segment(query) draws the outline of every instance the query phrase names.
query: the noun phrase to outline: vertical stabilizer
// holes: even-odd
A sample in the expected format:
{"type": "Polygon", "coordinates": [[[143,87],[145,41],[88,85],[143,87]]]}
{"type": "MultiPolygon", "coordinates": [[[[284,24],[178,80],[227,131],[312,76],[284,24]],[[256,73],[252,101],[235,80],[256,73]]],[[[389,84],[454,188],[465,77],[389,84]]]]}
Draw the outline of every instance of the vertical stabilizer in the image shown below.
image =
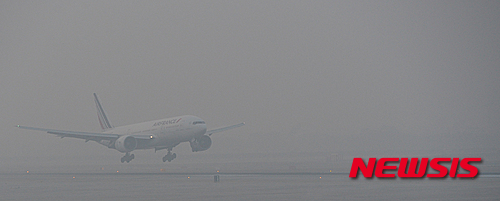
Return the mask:
{"type": "Polygon", "coordinates": [[[111,123],[108,119],[106,114],[102,106],[96,93],[94,93],[95,101],[97,109],[98,116],[99,122],[101,126],[102,129],[105,130],[112,128],[113,128],[112,124],[111,123]]]}

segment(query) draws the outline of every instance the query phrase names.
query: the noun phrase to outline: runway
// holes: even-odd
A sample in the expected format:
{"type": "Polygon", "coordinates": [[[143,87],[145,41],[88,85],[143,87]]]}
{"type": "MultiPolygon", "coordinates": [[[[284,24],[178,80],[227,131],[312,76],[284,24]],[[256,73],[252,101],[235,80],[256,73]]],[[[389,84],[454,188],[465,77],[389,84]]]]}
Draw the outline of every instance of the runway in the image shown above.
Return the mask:
{"type": "Polygon", "coordinates": [[[485,174],[473,179],[380,179],[350,178],[344,173],[219,173],[221,182],[214,182],[213,173],[85,173],[32,173],[0,174],[0,192],[3,200],[166,200],[310,200],[494,200],[500,197],[500,178],[499,174],[485,174]]]}

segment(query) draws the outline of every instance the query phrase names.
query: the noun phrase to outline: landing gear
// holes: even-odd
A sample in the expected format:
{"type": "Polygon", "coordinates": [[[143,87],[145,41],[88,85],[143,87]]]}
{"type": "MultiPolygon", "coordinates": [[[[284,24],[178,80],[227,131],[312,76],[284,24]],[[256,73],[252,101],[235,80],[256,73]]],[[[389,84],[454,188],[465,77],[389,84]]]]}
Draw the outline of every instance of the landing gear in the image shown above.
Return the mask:
{"type": "Polygon", "coordinates": [[[129,163],[131,160],[135,158],[134,154],[129,154],[131,153],[127,152],[126,155],[121,158],[121,162],[123,163],[125,162],[129,163]]]}
{"type": "Polygon", "coordinates": [[[176,153],[171,154],[173,153],[171,153],[172,148],[168,148],[168,151],[167,156],[166,154],[163,158],[163,162],[167,161],[169,162],[176,158],[176,153]]]}

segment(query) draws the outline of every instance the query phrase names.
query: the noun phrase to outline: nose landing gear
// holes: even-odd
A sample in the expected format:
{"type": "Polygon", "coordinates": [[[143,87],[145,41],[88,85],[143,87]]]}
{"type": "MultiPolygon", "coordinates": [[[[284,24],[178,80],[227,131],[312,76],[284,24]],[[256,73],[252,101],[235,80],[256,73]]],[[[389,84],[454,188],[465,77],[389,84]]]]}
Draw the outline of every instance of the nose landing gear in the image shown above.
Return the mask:
{"type": "Polygon", "coordinates": [[[127,162],[128,164],[133,158],[134,160],[135,156],[134,154],[130,154],[130,152],[127,152],[126,155],[121,158],[121,163],[127,162]]]}

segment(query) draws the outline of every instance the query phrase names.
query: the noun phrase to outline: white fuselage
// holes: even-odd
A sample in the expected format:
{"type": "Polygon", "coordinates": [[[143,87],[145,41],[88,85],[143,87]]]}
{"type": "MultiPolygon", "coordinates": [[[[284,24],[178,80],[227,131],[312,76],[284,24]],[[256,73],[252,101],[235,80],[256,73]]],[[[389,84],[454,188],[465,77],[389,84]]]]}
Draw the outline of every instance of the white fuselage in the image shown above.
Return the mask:
{"type": "Polygon", "coordinates": [[[205,134],[207,129],[205,122],[201,118],[190,115],[181,116],[157,120],[123,126],[113,128],[106,131],[103,133],[109,134],[113,134],[137,136],[149,136],[153,139],[143,143],[139,143],[136,149],[149,149],[161,147],[172,147],[182,142],[186,142],[205,134]]]}
{"type": "Polygon", "coordinates": [[[171,153],[172,149],[179,144],[183,142],[189,142],[193,152],[204,151],[210,148],[212,141],[210,137],[213,134],[236,128],[244,125],[244,123],[237,124],[220,128],[208,130],[204,121],[199,117],[188,115],[181,116],[117,127],[113,126],[108,118],[96,93],[94,93],[94,100],[96,105],[98,118],[100,125],[104,132],[100,133],[62,130],[33,127],[17,125],[18,128],[31,130],[42,131],[52,134],[62,138],[74,138],[83,139],[86,141],[94,141],[109,148],[113,149],[126,154],[121,159],[122,163],[129,162],[136,156],[129,153],[137,149],[154,149],[155,151],[166,149],[168,154],[163,157],[163,162],[167,161],[171,161],[176,158],[176,153],[171,153]]]}

